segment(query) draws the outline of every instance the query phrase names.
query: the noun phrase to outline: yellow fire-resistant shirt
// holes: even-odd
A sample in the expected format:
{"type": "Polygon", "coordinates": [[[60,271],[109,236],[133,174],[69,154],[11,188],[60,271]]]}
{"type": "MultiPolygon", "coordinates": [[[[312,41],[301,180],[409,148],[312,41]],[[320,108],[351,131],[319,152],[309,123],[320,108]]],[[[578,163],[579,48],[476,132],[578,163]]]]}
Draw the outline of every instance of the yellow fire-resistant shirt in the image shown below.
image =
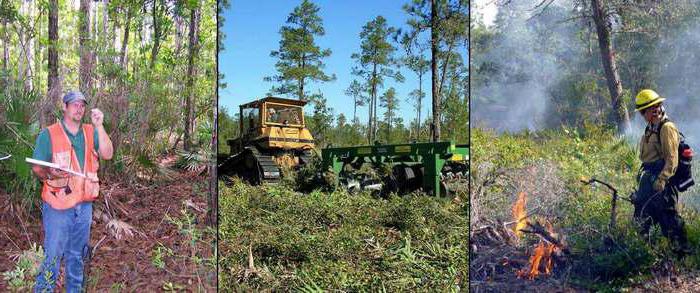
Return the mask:
{"type": "Polygon", "coordinates": [[[664,166],[659,176],[660,179],[666,181],[675,174],[678,164],[678,148],[680,141],[679,133],[674,123],[667,121],[662,126],[659,132],[659,123],[647,125],[645,132],[640,141],[640,158],[643,163],[653,162],[663,158],[664,166]]]}

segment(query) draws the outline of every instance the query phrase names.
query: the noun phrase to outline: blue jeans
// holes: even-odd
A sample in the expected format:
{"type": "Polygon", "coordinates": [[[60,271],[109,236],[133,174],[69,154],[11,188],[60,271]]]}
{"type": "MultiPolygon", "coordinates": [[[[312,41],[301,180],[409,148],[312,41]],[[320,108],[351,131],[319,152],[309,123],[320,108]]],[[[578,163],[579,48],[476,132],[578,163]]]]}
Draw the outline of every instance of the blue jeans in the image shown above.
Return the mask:
{"type": "Polygon", "coordinates": [[[92,220],[92,202],[81,203],[72,208],[64,210],[56,210],[44,202],[42,206],[42,218],[44,233],[44,249],[45,257],[36,281],[35,292],[53,292],[62,259],[65,261],[66,273],[65,287],[67,292],[82,292],[84,258],[88,252],[88,245],[92,220]]]}

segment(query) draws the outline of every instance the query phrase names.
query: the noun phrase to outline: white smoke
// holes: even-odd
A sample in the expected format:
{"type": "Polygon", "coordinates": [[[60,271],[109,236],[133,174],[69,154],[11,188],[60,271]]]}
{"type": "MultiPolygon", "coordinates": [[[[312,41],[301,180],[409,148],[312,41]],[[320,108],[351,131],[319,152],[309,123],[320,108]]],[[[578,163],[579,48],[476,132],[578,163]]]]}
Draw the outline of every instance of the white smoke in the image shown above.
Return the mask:
{"type": "MultiPolygon", "coordinates": [[[[668,116],[678,127],[685,137],[687,142],[697,150],[700,150],[700,109],[700,84],[697,79],[700,74],[700,53],[694,48],[700,48],[700,24],[696,24],[679,31],[664,34],[655,48],[656,56],[654,66],[658,66],[658,75],[655,82],[656,87],[652,89],[665,98],[664,107],[668,116]]],[[[630,141],[638,142],[647,124],[638,112],[634,111],[630,113],[632,128],[625,134],[630,141]]]]}
{"type": "Polygon", "coordinates": [[[473,71],[474,79],[478,80],[472,89],[472,111],[474,126],[492,128],[498,131],[516,132],[524,129],[535,130],[545,127],[549,101],[552,97],[548,89],[561,80],[564,66],[575,64],[581,43],[576,37],[572,21],[565,21],[573,9],[565,3],[552,5],[544,11],[535,8],[540,1],[524,1],[513,1],[506,5],[499,7],[495,27],[498,31],[492,48],[485,49],[479,48],[472,51],[472,66],[478,67],[473,71]],[[494,74],[490,70],[499,72],[494,74]]]}
{"type": "Polygon", "coordinates": [[[667,98],[665,102],[667,111],[673,120],[677,122],[680,129],[686,136],[688,142],[698,147],[700,142],[700,118],[698,114],[700,110],[700,84],[698,80],[700,73],[700,58],[698,48],[700,48],[700,25],[696,24],[675,35],[666,35],[660,42],[658,47],[660,66],[658,89],[659,94],[667,98]]]}
{"type": "Polygon", "coordinates": [[[678,128],[685,136],[685,140],[697,152],[693,162],[693,169],[696,185],[684,193],[680,201],[700,211],[700,202],[696,195],[700,194],[700,163],[697,154],[700,149],[700,99],[700,83],[697,79],[700,75],[700,58],[698,48],[700,48],[700,25],[694,20],[694,24],[674,34],[666,34],[657,46],[657,50],[659,61],[658,93],[667,99],[664,103],[668,115],[676,123],[678,128]]]}

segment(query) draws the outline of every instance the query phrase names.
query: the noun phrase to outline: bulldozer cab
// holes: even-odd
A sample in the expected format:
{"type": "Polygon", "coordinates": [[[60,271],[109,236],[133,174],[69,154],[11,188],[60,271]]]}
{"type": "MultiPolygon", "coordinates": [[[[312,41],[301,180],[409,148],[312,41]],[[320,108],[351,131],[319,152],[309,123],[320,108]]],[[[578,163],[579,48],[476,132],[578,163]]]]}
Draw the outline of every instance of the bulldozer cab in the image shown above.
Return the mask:
{"type": "Polygon", "coordinates": [[[294,168],[307,164],[311,161],[315,145],[312,134],[305,126],[303,106],[308,102],[304,101],[272,97],[266,97],[261,99],[240,105],[240,137],[226,141],[230,148],[230,155],[219,159],[219,174],[236,175],[254,184],[265,182],[277,182],[281,177],[280,167],[294,168]]]}
{"type": "Polygon", "coordinates": [[[303,107],[307,102],[303,101],[279,98],[275,97],[267,97],[240,106],[240,132],[245,136],[256,136],[261,134],[264,127],[276,126],[283,127],[304,128],[305,124],[303,112],[303,107]]]}
{"type": "Polygon", "coordinates": [[[266,114],[265,125],[289,126],[294,127],[303,127],[304,123],[303,116],[302,107],[294,105],[283,104],[271,102],[268,102],[263,105],[266,114]]]}

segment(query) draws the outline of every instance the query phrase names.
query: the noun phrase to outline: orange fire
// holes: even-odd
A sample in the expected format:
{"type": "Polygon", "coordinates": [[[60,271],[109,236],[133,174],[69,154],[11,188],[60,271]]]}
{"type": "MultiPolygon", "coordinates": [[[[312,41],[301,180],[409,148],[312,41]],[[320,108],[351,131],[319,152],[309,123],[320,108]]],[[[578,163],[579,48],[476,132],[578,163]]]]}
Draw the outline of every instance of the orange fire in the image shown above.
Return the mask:
{"type": "Polygon", "coordinates": [[[520,230],[526,227],[527,223],[526,216],[526,209],[525,209],[527,198],[525,192],[519,192],[517,200],[512,208],[513,217],[516,222],[514,229],[514,231],[518,239],[522,237],[522,233],[520,230]]]}
{"type": "Polygon", "coordinates": [[[548,276],[551,272],[553,267],[553,260],[552,256],[554,251],[556,247],[554,244],[546,243],[541,241],[536,247],[533,254],[529,260],[530,265],[529,268],[525,268],[517,272],[517,276],[520,278],[527,278],[532,280],[542,273],[548,276]],[[544,267],[542,271],[541,269],[542,265],[544,267]]]}
{"type": "MultiPolygon", "coordinates": [[[[519,278],[527,278],[532,280],[541,274],[549,275],[552,271],[553,267],[553,254],[557,248],[554,244],[542,241],[540,241],[535,248],[533,254],[529,260],[529,266],[518,271],[516,273],[519,278]]],[[[514,230],[514,232],[519,240],[522,236],[523,232],[520,230],[527,227],[527,218],[526,207],[527,197],[525,192],[520,192],[516,201],[512,208],[513,217],[516,223],[514,230]]],[[[547,230],[551,234],[553,234],[553,226],[547,221],[545,225],[547,230]]]]}

